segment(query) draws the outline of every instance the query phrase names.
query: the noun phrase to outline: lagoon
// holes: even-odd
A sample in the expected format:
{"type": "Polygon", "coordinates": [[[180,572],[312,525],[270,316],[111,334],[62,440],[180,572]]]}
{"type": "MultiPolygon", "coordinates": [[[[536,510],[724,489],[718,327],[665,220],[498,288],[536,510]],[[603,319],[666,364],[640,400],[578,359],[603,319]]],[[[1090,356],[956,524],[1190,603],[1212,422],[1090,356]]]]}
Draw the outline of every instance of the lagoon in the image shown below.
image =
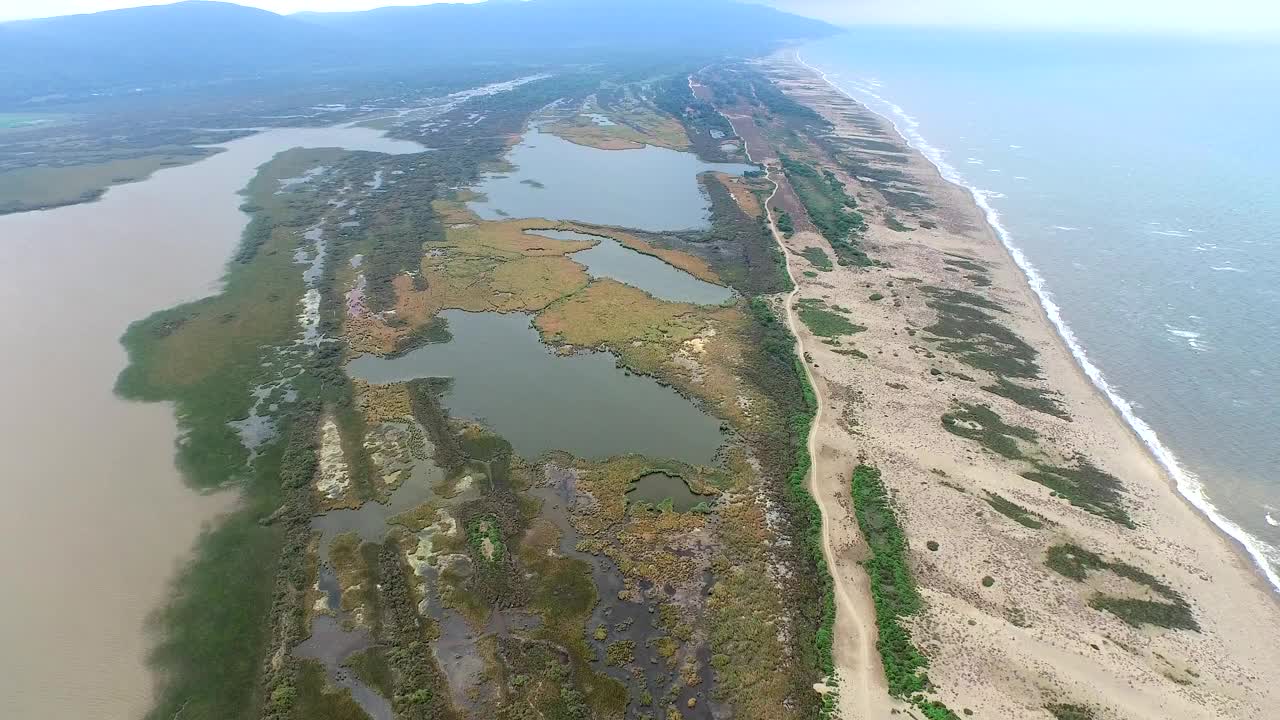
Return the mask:
{"type": "Polygon", "coordinates": [[[659,299],[674,302],[684,302],[705,305],[718,305],[731,299],[735,295],[731,289],[701,280],[656,258],[625,247],[615,239],[572,231],[534,230],[531,234],[562,240],[599,241],[595,247],[570,254],[570,258],[586,267],[591,278],[607,277],[642,290],[659,299]]]}
{"type": "Polygon", "coordinates": [[[541,342],[528,314],[473,313],[452,310],[441,313],[454,337],[450,342],[430,344],[396,358],[360,357],[348,364],[349,375],[368,382],[384,384],[430,377],[449,377],[453,382],[443,401],[453,417],[477,419],[510,442],[517,453],[529,459],[551,450],[564,450],[584,458],[601,459],[630,452],[680,460],[693,464],[710,464],[723,440],[719,421],[673,390],[650,378],[632,375],[618,367],[613,355],[591,351],[562,357],[541,342]]]}
{"type": "Polygon", "coordinates": [[[482,219],[497,220],[509,217],[540,217],[657,231],[704,229],[709,226],[709,202],[696,180],[700,173],[712,171],[737,174],[756,169],[753,165],[703,162],[694,154],[652,146],[626,150],[604,150],[578,145],[533,127],[505,158],[515,169],[509,172],[491,173],[474,189],[485,198],[468,204],[482,219]]]}

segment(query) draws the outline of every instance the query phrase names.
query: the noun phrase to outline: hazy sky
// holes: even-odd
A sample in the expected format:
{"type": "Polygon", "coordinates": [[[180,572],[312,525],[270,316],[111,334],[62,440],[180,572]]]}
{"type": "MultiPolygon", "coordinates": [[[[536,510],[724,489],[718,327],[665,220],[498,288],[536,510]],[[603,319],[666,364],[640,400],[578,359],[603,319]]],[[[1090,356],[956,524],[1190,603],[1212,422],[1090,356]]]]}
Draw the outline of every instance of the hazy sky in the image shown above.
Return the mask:
{"type": "MultiPolygon", "coordinates": [[[[802,14],[844,24],[864,22],[1055,28],[1214,32],[1219,31],[1280,32],[1280,0],[822,0],[757,0],[802,14]]],[[[0,0],[0,20],[89,12],[148,4],[161,4],[165,0],[0,0]]],[[[356,10],[391,5],[423,5],[433,0],[238,0],[240,4],[256,6],[284,14],[304,10],[356,10]]]]}
{"type": "Polygon", "coordinates": [[[767,0],[777,7],[843,24],[866,23],[891,23],[1114,30],[1139,30],[1193,32],[1280,32],[1280,0],[767,0]]]}

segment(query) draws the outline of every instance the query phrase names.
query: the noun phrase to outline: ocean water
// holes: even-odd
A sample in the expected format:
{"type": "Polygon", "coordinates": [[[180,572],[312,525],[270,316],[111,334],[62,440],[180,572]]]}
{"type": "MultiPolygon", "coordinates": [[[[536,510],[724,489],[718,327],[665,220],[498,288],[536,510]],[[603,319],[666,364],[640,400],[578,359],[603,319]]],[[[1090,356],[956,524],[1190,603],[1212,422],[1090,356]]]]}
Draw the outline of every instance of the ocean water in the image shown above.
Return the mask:
{"type": "Polygon", "coordinates": [[[953,181],[969,187],[1018,260],[1083,367],[1172,474],[1182,493],[1245,547],[1274,587],[1280,586],[1280,250],[1280,44],[1183,38],[890,29],[861,29],[799,49],[801,60],[825,73],[830,81],[886,118],[953,181]]]}

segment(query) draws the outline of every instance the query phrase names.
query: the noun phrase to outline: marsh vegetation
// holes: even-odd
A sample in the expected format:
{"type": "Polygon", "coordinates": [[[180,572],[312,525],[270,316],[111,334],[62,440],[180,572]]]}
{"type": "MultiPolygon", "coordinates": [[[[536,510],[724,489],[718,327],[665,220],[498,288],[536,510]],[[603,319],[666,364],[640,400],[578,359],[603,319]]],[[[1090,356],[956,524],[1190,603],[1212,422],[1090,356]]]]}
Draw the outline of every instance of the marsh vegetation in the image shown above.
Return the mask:
{"type": "MultiPolygon", "coordinates": [[[[151,717],[382,717],[461,717],[524,712],[563,717],[644,715],[708,717],[724,708],[743,718],[813,717],[823,705],[812,683],[831,672],[832,596],[818,535],[822,520],[803,482],[808,463],[804,442],[814,405],[787,331],[759,295],[788,286],[763,217],[760,179],[699,173],[706,165],[678,159],[692,196],[711,205],[693,229],[653,201],[636,204],[670,232],[594,225],[573,209],[486,220],[469,191],[508,158],[503,140],[552,101],[618,115],[596,69],[475,96],[423,122],[388,123],[392,136],[431,138],[433,153],[401,156],[333,150],[292,150],[261,169],[245,195],[251,221],[220,294],[140,320],[125,338],[132,360],[119,385],[132,398],[175,402],[187,437],[178,453],[193,483],[209,488],[236,481],[245,497],[244,507],[208,534],[176,586],[153,661],[166,678],[151,717]],[[607,263],[585,255],[603,247],[652,266],[646,276],[615,279],[607,263]],[[775,568],[822,581],[786,594],[775,585],[775,568]],[[251,574],[236,564],[252,557],[251,574]]],[[[680,126],[690,140],[720,125],[688,112],[665,117],[653,133],[680,126]]],[[[515,182],[537,198],[554,196],[558,176],[538,171],[539,188],[515,182]]],[[[635,179],[606,173],[610,187],[632,187],[635,179]]],[[[644,112],[661,113],[661,91],[644,112]]]]}

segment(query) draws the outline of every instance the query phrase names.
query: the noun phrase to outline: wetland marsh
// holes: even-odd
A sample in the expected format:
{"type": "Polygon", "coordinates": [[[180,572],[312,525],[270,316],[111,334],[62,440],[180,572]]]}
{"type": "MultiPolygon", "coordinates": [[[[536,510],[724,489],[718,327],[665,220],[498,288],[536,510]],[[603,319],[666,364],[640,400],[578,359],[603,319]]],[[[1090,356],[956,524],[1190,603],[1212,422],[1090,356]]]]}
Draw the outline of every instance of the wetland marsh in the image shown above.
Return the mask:
{"type": "Polygon", "coordinates": [[[234,493],[203,495],[189,490],[173,459],[179,436],[170,405],[141,405],[120,399],[111,391],[127,357],[118,340],[130,324],[154,310],[213,293],[248,221],[240,193],[259,166],[292,147],[339,147],[374,152],[419,152],[422,146],[361,128],[276,129],[224,144],[220,153],[190,165],[160,170],[147,181],[110,188],[98,202],[0,217],[6,261],[0,265],[0,321],[12,346],[31,351],[5,353],[1,384],[7,401],[0,413],[0,449],[9,460],[9,476],[24,478],[8,487],[9,501],[0,506],[0,526],[12,541],[0,543],[0,560],[30,591],[12,594],[0,628],[9,648],[0,661],[0,693],[8,716],[58,718],[137,716],[149,703],[152,683],[145,666],[147,614],[163,602],[167,584],[202,528],[235,503],[234,493]],[[39,544],[15,540],[41,537],[39,544]]]}
{"type": "MultiPolygon", "coordinates": [[[[110,401],[154,414],[161,430],[140,441],[117,419],[99,441],[162,460],[164,473],[114,478],[106,488],[130,508],[75,518],[89,534],[118,523],[174,539],[148,587],[132,587],[136,624],[114,627],[133,641],[137,677],[157,670],[154,695],[141,688],[123,710],[77,707],[63,716],[136,714],[150,704],[152,718],[466,717],[530,707],[547,716],[708,718],[736,706],[744,718],[770,718],[781,702],[799,719],[819,702],[811,692],[818,617],[807,589],[785,596],[736,574],[805,573],[810,560],[784,540],[803,532],[808,518],[783,485],[800,439],[788,421],[799,403],[794,363],[777,325],[746,294],[777,283],[775,258],[736,238],[740,227],[758,230],[762,186],[732,176],[752,167],[711,163],[690,152],[658,148],[607,151],[537,134],[535,112],[560,96],[580,99],[598,77],[545,77],[460,101],[424,123],[390,118],[382,129],[398,138],[430,138],[435,150],[363,127],[266,132],[235,141],[209,159],[109,191],[102,202],[2,220],[44,220],[24,249],[61,213],[76,213],[80,228],[123,195],[154,191],[159,182],[181,197],[146,196],[152,211],[123,207],[118,233],[158,226],[145,249],[114,240],[110,279],[127,285],[79,299],[86,307],[133,292],[138,300],[94,328],[117,357],[94,382],[152,406],[110,401]],[[496,139],[520,132],[601,164],[594,170],[550,159],[562,176],[506,178],[538,200],[509,220],[489,219],[475,192],[500,179],[482,171],[518,161],[522,151],[496,139]],[[166,263],[186,262],[194,279],[166,294],[143,292],[166,263]],[[210,504],[213,510],[138,517],[165,493],[210,504]],[[598,197],[570,202],[586,181],[598,197]],[[193,216],[208,219],[196,233],[182,224],[193,216]],[[145,611],[154,610],[150,636],[140,628],[145,611]],[[757,628],[739,627],[745,616],[765,619],[757,628]]],[[[670,130],[683,121],[652,109],[648,87],[633,94],[639,110],[670,130]]],[[[64,333],[76,334],[73,309],[53,297],[64,333]]],[[[49,312],[31,285],[24,311],[49,312]]],[[[122,544],[100,543],[102,568],[122,544]]],[[[83,672],[126,683],[100,666],[83,672]]],[[[51,288],[69,279],[46,274],[39,279],[51,288]]],[[[67,555],[81,535],[67,532],[67,555]]],[[[100,250],[88,236],[78,251],[100,250]]]]}

